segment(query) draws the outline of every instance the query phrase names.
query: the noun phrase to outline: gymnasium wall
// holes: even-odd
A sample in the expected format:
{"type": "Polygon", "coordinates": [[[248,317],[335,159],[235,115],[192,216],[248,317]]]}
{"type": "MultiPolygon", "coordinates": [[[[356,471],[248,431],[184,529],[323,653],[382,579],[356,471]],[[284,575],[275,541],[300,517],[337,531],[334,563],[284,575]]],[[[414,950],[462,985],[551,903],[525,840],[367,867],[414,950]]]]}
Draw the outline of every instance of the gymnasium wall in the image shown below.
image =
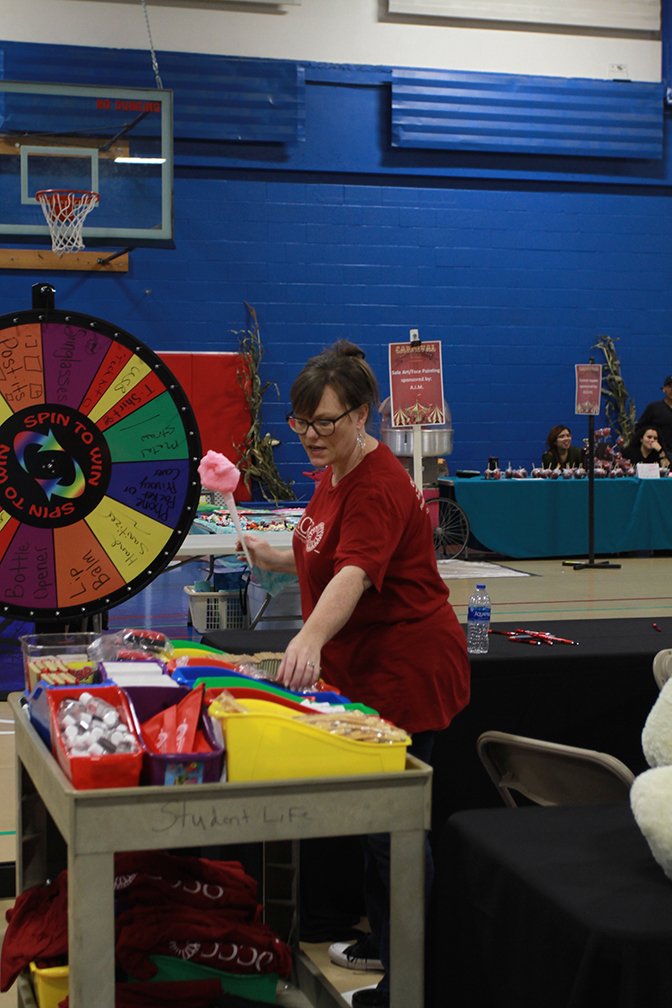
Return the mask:
{"type": "MultiPolygon", "coordinates": [[[[615,76],[614,67],[626,65],[630,80],[660,81],[660,41],[654,32],[581,28],[389,14],[388,0],[303,0],[297,5],[254,4],[229,0],[146,0],[153,43],[157,50],[324,62],[339,65],[373,64],[610,79],[615,76]]],[[[19,4],[5,0],[2,12],[2,32],[4,40],[128,49],[148,49],[147,29],[140,0],[31,0],[19,4]]],[[[614,7],[627,7],[623,0],[611,0],[614,7]]]]}
{"type": "Polygon", "coordinates": [[[391,149],[388,80],[384,68],[310,65],[306,67],[306,140],[292,145],[175,144],[175,250],[135,249],[128,275],[0,273],[0,314],[30,305],[30,284],[47,279],[55,285],[57,307],[89,312],[124,327],[157,350],[233,350],[245,320],[245,300],[257,310],[265,352],[261,378],[278,384],[280,402],[269,388],[264,423],[282,442],[275,455],[283,475],[295,480],[299,497],[312,492],[305,456],[284,422],[291,380],[307,357],[342,336],[362,344],[387,394],[387,342],[407,339],[409,327],[418,328],[423,339],[442,339],[446,393],[456,434],[449,468],[484,468],[489,452],[528,469],[539,461],[545,436],[554,423],[568,423],[578,443],[587,432],[587,420],[573,417],[574,363],[587,361],[601,332],[616,338],[626,384],[640,412],[672,370],[672,327],[669,121],[663,160],[642,161],[391,149]]]}

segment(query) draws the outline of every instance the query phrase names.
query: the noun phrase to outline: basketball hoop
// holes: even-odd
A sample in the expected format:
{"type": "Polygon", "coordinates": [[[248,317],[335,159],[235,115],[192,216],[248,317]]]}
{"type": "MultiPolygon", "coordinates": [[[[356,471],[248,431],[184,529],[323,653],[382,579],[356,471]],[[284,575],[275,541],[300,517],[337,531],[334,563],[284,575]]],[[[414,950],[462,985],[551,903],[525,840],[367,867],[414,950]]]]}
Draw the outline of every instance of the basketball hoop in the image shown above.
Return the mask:
{"type": "Polygon", "coordinates": [[[98,203],[100,194],[90,191],[62,190],[43,190],[36,193],[36,198],[42,207],[52,239],[52,251],[59,255],[80,251],[85,248],[82,239],[82,230],[84,218],[98,203]]]}

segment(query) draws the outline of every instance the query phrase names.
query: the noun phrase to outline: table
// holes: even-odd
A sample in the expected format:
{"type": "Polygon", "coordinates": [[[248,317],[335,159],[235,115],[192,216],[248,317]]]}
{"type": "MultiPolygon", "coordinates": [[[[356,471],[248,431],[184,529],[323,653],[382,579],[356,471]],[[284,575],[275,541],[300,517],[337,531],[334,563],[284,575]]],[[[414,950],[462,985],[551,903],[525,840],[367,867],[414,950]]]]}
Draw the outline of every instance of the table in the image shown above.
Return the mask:
{"type": "Polygon", "coordinates": [[[429,1008],[470,1008],[474,1005],[497,1005],[504,1008],[668,1008],[672,1001],[672,885],[653,858],[626,802],[599,804],[470,811],[458,814],[450,819],[440,840],[441,856],[436,877],[435,901],[430,913],[429,1008]]]}
{"type": "MultiPolygon", "coordinates": [[[[179,560],[193,559],[204,556],[232,555],[237,552],[235,546],[238,535],[234,532],[220,533],[188,534],[179,548],[174,559],[179,560]]],[[[273,547],[281,549],[291,549],[293,531],[288,530],[273,532],[256,532],[252,534],[263,536],[273,547]]]]}
{"type": "MultiPolygon", "coordinates": [[[[478,477],[471,479],[464,478],[438,479],[441,494],[454,493],[454,498],[467,515],[472,535],[487,549],[506,556],[522,558],[553,556],[570,558],[588,554],[588,480],[512,479],[488,480],[478,477]]],[[[613,554],[642,550],[672,549],[672,477],[651,480],[626,477],[594,480],[595,554],[613,554]]]]}
{"type": "MultiPolygon", "coordinates": [[[[490,651],[485,655],[471,655],[472,695],[470,703],[438,738],[433,752],[434,780],[433,816],[435,835],[439,834],[449,815],[460,810],[501,805],[501,798],[476,754],[476,740],[483,730],[498,730],[603,751],[621,759],[635,774],[646,768],[641,746],[641,730],[659,693],[651,670],[653,658],[658,651],[672,646],[672,618],[657,620],[662,632],[655,631],[650,620],[643,618],[622,619],[527,622],[521,625],[578,641],[580,646],[560,645],[534,647],[512,642],[502,636],[490,635],[490,651]]],[[[520,623],[494,622],[492,629],[515,629],[520,623]]]]}
{"type": "MultiPolygon", "coordinates": [[[[424,864],[425,832],[430,820],[431,767],[408,755],[404,772],[254,782],[76,791],[29,722],[21,704],[22,694],[15,693],[8,698],[15,718],[18,784],[17,839],[17,892],[45,882],[47,876],[46,813],[50,815],[67,845],[70,1008],[114,1008],[114,852],[118,850],[147,850],[391,832],[391,957],[396,966],[391,981],[391,1008],[422,1003],[424,939],[424,864]]],[[[304,993],[310,992],[310,1003],[326,1008],[344,1008],[346,1003],[298,949],[295,953],[295,979],[304,993]]],[[[35,1006],[26,977],[20,978],[19,1005],[28,1008],[35,1006]]]]}

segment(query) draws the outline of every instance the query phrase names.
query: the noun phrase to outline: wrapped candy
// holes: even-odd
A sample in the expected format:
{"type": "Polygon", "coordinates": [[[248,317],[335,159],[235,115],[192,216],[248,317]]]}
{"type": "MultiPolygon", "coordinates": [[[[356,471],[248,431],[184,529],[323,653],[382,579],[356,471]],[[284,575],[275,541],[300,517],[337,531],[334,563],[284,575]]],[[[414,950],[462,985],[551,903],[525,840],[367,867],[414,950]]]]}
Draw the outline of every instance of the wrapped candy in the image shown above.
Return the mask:
{"type": "Polygon", "coordinates": [[[77,699],[66,699],[58,707],[57,718],[65,749],[69,756],[90,756],[114,753],[130,753],[137,752],[139,748],[134,736],[122,719],[118,710],[107,702],[84,691],[77,699]]]}

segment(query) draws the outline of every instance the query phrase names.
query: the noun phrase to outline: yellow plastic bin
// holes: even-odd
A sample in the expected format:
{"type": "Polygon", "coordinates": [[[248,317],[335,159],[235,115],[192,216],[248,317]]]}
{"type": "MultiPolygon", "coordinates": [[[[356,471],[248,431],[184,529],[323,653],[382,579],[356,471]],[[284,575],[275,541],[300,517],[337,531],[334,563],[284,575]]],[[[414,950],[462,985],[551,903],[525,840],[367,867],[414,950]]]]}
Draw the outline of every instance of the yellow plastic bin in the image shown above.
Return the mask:
{"type": "Polygon", "coordinates": [[[407,742],[385,743],[354,741],[299,722],[289,716],[259,710],[247,713],[229,713],[222,710],[215,701],[210,705],[209,713],[220,720],[224,732],[227,764],[227,778],[230,782],[312,777],[325,777],[402,771],[405,767],[407,742]]]}
{"type": "Polygon", "coordinates": [[[59,1003],[65,999],[69,992],[69,966],[44,968],[40,969],[31,961],[30,966],[31,979],[38,1008],[58,1008],[59,1003]]]}

